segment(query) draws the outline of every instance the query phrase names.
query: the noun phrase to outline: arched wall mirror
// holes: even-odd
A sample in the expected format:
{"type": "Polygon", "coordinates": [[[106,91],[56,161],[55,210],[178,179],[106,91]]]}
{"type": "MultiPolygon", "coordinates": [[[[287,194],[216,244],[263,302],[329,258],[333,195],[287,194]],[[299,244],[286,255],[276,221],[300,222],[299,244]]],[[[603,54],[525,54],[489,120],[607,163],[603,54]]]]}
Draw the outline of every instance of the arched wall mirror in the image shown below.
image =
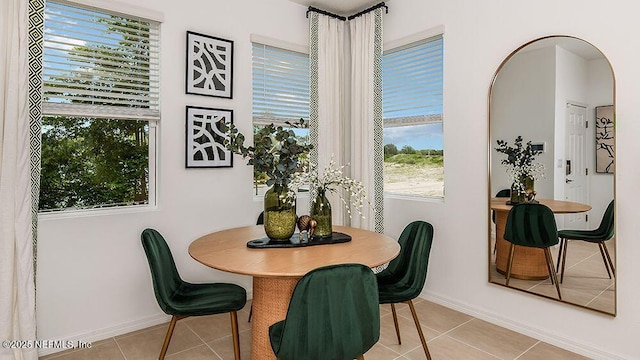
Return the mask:
{"type": "MultiPolygon", "coordinates": [[[[489,235],[489,282],[616,316],[615,238],[613,221],[614,177],[614,147],[615,81],[612,67],[602,52],[586,41],[568,36],[550,36],[532,41],[518,48],[505,59],[496,72],[489,93],[490,154],[489,235]],[[508,151],[498,151],[498,140],[505,141],[507,146],[514,147],[520,135],[524,150],[531,141],[530,151],[535,154],[532,166],[538,170],[532,185],[527,184],[526,189],[532,188],[535,192],[535,199],[553,210],[557,231],[568,240],[549,247],[549,262],[543,249],[520,246],[515,247],[508,286],[506,279],[510,254],[510,242],[504,239],[511,203],[510,190],[514,182],[513,168],[503,163],[508,157],[508,151]],[[553,265],[558,277],[557,288],[549,275],[549,264],[553,265]]],[[[520,225],[512,220],[512,226],[520,225]]]]}

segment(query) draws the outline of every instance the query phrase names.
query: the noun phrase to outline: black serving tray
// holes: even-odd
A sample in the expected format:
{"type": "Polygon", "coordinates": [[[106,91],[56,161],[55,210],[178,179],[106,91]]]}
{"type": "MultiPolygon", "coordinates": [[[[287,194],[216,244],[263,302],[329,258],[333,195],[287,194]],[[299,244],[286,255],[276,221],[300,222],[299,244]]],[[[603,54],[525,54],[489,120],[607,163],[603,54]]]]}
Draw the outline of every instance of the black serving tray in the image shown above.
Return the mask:
{"type": "Polygon", "coordinates": [[[351,236],[340,232],[333,232],[331,237],[324,238],[314,237],[310,240],[306,240],[305,234],[301,235],[298,233],[294,234],[288,241],[275,241],[271,240],[267,237],[252,240],[246,243],[248,248],[289,248],[331,244],[343,243],[351,241],[351,236]]]}

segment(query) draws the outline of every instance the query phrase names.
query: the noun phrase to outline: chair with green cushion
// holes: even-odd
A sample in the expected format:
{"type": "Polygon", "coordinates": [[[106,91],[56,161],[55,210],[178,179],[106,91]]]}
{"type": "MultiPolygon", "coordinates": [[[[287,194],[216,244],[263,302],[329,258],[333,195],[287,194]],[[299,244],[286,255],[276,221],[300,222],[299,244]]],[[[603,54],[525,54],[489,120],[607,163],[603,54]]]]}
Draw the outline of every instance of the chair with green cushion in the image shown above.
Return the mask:
{"type": "Polygon", "coordinates": [[[159,305],[164,312],[172,317],[159,358],[164,359],[177,320],[192,316],[202,316],[229,312],[231,317],[232,332],[235,359],[240,360],[239,339],[237,316],[237,311],[243,308],[246,303],[246,290],[238,285],[223,283],[194,284],[183,281],[178,273],[170,250],[165,240],[159,232],[153,229],[145,229],[141,234],[142,244],[149,263],[155,295],[159,305]]]}
{"type": "Polygon", "coordinates": [[[370,268],[361,264],[341,264],[322,267],[311,271],[302,277],[294,289],[285,320],[273,324],[269,329],[270,343],[277,358],[283,360],[341,360],[364,359],[363,354],[367,351],[378,341],[380,333],[380,319],[377,288],[375,276],[370,268]]]}
{"type": "Polygon", "coordinates": [[[520,246],[543,249],[551,282],[556,288],[559,299],[562,299],[556,272],[554,268],[550,247],[554,245],[558,244],[558,233],[554,215],[551,209],[543,204],[535,203],[523,203],[513,206],[508,215],[504,235],[504,240],[511,242],[507,266],[506,283],[507,287],[509,284],[514,256],[515,246],[520,246]]]}
{"type": "Polygon", "coordinates": [[[376,276],[378,282],[379,304],[391,304],[392,313],[398,342],[401,343],[400,335],[395,304],[404,302],[408,304],[410,309],[427,359],[431,359],[425,338],[423,333],[412,301],[420,294],[425,284],[429,257],[433,238],[433,225],[423,221],[414,221],[406,226],[399,238],[401,249],[399,256],[390,262],[389,266],[376,276]]]}
{"type": "Polygon", "coordinates": [[[560,259],[562,259],[560,274],[561,273],[560,283],[563,281],[565,266],[568,240],[579,240],[598,244],[601,255],[610,280],[615,274],[615,270],[612,259],[604,242],[611,239],[614,235],[615,231],[614,222],[614,199],[609,204],[605,212],[598,228],[593,230],[562,230],[557,233],[560,239],[560,250],[558,258],[558,267],[560,267],[560,259]]]}

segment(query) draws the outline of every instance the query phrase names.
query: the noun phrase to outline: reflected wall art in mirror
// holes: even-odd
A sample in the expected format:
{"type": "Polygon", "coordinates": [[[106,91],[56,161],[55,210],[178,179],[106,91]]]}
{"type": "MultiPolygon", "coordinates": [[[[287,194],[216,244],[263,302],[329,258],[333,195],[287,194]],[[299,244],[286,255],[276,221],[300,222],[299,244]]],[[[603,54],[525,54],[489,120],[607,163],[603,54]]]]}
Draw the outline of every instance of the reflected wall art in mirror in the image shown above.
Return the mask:
{"type": "Polygon", "coordinates": [[[614,188],[615,180],[615,84],[614,71],[603,53],[585,40],[568,36],[549,36],[528,42],[509,54],[496,71],[489,92],[489,236],[489,282],[532,294],[612,315],[616,315],[616,253],[614,188]],[[553,213],[556,222],[539,226],[532,231],[543,235],[530,234],[531,229],[524,230],[524,220],[507,216],[515,204],[532,200],[547,206],[553,213]],[[519,245],[511,246],[515,232],[548,240],[542,245],[519,245]]]}

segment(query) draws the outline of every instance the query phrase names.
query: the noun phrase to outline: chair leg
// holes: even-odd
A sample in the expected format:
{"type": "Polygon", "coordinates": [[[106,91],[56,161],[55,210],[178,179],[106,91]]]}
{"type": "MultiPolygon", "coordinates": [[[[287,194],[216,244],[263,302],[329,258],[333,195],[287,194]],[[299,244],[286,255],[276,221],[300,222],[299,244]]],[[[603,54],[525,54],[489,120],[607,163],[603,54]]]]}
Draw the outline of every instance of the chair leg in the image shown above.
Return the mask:
{"type": "Polygon", "coordinates": [[[604,254],[603,243],[599,241],[598,245],[600,253],[604,263],[606,269],[608,274],[609,279],[611,279],[611,272],[609,268],[609,265],[607,261],[605,253],[604,254]]]}
{"type": "Polygon", "coordinates": [[[364,360],[364,356],[363,355],[359,355],[357,358],[357,360],[364,360]]]}
{"type": "Polygon", "coordinates": [[[239,334],[238,326],[237,313],[236,311],[235,311],[230,312],[230,313],[232,332],[234,355],[235,360],[239,360],[241,359],[240,355],[239,334]]]}
{"type": "Polygon", "coordinates": [[[401,344],[401,339],[399,327],[396,310],[395,305],[394,303],[389,304],[391,305],[392,312],[394,323],[395,328],[398,341],[398,344],[401,344]]]}
{"type": "Polygon", "coordinates": [[[562,238],[560,238],[559,249],[556,267],[557,270],[559,271],[561,267],[561,260],[566,244],[566,239],[562,238]]]}
{"type": "Polygon", "coordinates": [[[510,281],[512,264],[514,255],[515,244],[511,243],[510,246],[508,262],[507,266],[506,283],[505,285],[508,286],[510,281]]]}
{"type": "Polygon", "coordinates": [[[548,247],[544,249],[545,255],[549,269],[549,274],[555,284],[559,299],[560,300],[562,299],[558,280],[556,272],[554,268],[552,255],[550,250],[548,247]]]}
{"type": "Polygon", "coordinates": [[[607,247],[605,243],[603,241],[602,244],[602,248],[603,248],[609,263],[609,264],[614,277],[615,275],[615,269],[607,247]]]}
{"type": "Polygon", "coordinates": [[[562,258],[562,267],[560,271],[561,275],[560,279],[560,283],[564,282],[563,281],[565,269],[567,253],[568,251],[568,239],[562,239],[564,240],[564,244],[562,258]]]}
{"type": "Polygon", "coordinates": [[[252,310],[253,308],[251,304],[250,311],[248,318],[248,322],[251,322],[252,314],[252,310]]]}
{"type": "Polygon", "coordinates": [[[419,336],[426,356],[427,360],[431,360],[431,358],[427,345],[426,341],[419,322],[415,308],[413,304],[412,300],[408,300],[407,303],[409,305],[419,336]]]}
{"type": "Polygon", "coordinates": [[[171,338],[177,321],[185,317],[174,316],[173,315],[171,319],[163,345],[159,356],[159,360],[163,360],[165,357],[171,338]]]}

